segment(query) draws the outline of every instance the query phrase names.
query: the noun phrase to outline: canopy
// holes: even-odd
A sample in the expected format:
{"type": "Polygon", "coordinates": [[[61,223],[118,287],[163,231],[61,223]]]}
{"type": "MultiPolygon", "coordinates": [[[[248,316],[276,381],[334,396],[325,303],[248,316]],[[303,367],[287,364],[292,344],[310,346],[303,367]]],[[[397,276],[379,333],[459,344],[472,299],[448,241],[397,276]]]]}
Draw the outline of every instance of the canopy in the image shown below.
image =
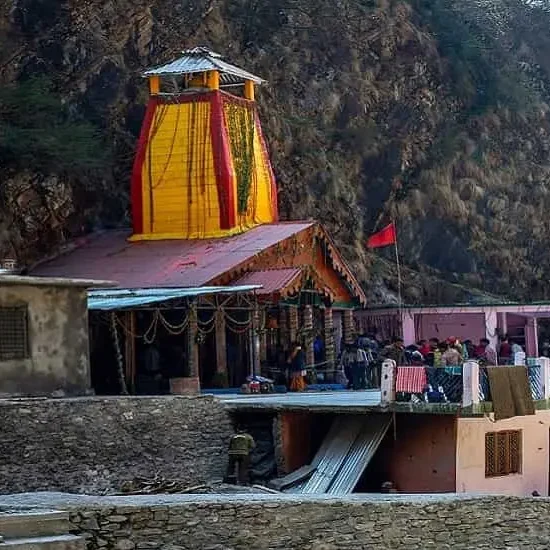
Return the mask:
{"type": "Polygon", "coordinates": [[[124,289],[94,290],[88,290],[88,310],[116,310],[136,308],[154,303],[159,303],[181,298],[192,298],[203,295],[222,294],[251,293],[261,289],[261,285],[243,285],[230,287],[225,286],[209,287],[179,288],[124,289]]]}

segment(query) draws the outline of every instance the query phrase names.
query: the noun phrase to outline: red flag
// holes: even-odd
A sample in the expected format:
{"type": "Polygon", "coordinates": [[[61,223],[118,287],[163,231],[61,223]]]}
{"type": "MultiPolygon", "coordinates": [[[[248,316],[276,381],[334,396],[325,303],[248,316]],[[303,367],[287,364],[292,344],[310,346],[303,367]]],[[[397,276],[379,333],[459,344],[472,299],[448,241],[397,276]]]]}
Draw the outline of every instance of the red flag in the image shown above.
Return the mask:
{"type": "Polygon", "coordinates": [[[378,248],[387,246],[396,243],[396,235],[395,226],[393,222],[381,230],[370,237],[367,242],[367,248],[378,248]]]}

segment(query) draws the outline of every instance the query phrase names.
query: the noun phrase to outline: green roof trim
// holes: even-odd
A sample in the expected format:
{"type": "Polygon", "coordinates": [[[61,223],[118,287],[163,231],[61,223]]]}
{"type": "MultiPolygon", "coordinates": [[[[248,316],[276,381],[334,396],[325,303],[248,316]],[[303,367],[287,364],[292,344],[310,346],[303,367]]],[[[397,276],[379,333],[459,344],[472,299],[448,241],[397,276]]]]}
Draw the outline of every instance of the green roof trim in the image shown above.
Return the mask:
{"type": "MultiPolygon", "coordinates": [[[[550,301],[524,302],[500,301],[496,301],[494,302],[472,303],[433,304],[410,304],[402,305],[401,308],[405,310],[427,308],[433,309],[448,308],[469,308],[492,307],[525,306],[550,306],[550,301]]],[[[363,309],[367,311],[372,310],[388,310],[393,309],[398,310],[399,306],[396,304],[383,304],[379,305],[371,305],[363,309]]]]}

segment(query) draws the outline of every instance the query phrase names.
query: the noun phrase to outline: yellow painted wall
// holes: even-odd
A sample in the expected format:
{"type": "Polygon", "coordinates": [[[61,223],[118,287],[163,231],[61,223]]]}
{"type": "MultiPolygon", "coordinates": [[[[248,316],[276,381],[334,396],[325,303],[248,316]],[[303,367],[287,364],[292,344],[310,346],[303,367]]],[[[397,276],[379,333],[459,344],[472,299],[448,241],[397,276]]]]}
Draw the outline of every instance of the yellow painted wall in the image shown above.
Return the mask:
{"type": "Polygon", "coordinates": [[[210,126],[210,102],[192,102],[158,106],[149,136],[149,143],[143,167],[142,178],[143,183],[144,233],[181,235],[186,238],[214,236],[220,233],[218,193],[216,183],[210,126]]]}
{"type": "MultiPolygon", "coordinates": [[[[149,135],[147,148],[142,169],[143,235],[134,238],[206,238],[230,235],[260,224],[274,221],[272,201],[277,199],[272,196],[269,161],[264,158],[260,136],[255,127],[255,112],[251,109],[243,119],[254,128],[253,143],[253,165],[249,198],[246,211],[239,214],[237,203],[238,194],[236,172],[237,161],[230,152],[236,214],[235,227],[222,230],[220,226],[220,210],[210,123],[211,105],[207,100],[183,103],[159,104],[155,112],[149,135]]],[[[227,129],[230,142],[233,135],[242,136],[242,132],[235,132],[235,117],[232,126],[227,129]]],[[[226,103],[223,109],[242,109],[241,114],[246,114],[244,106],[226,103]]]]}

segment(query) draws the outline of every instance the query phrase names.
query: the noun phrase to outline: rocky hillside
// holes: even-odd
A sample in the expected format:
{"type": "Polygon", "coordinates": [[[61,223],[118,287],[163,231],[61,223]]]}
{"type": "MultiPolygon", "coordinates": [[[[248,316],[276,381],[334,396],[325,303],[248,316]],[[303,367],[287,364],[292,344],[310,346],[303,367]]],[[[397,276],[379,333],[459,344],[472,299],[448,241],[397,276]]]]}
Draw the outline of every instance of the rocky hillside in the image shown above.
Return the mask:
{"type": "Polygon", "coordinates": [[[521,299],[549,298],[550,184],[550,8],[545,1],[511,0],[99,0],[5,0],[0,5],[0,257],[16,256],[25,264],[53,251],[60,242],[94,227],[127,224],[129,177],[134,146],[144,111],[147,91],[140,70],[170,58],[186,46],[205,45],[268,79],[270,85],[259,93],[263,120],[280,189],[281,213],[287,218],[317,217],[329,227],[375,298],[387,297],[384,285],[396,286],[391,250],[368,254],[363,246],[366,237],[393,216],[397,219],[407,299],[416,301],[468,299],[475,288],[521,299]]]}

